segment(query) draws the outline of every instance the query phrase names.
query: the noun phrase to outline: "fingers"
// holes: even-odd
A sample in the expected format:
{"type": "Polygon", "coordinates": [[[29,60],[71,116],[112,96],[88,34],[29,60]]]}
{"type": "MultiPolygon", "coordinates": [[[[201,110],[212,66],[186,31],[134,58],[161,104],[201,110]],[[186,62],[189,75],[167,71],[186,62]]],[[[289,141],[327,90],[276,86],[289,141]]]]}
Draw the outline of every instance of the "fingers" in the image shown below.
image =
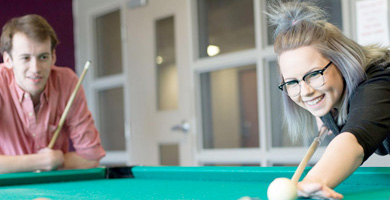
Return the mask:
{"type": "Polygon", "coordinates": [[[40,153],[46,153],[54,150],[51,149],[46,147],[46,148],[41,149],[37,152],[40,153]]]}
{"type": "Polygon", "coordinates": [[[45,148],[38,151],[38,154],[42,155],[42,159],[41,160],[43,163],[42,168],[41,170],[45,171],[49,171],[54,170],[60,168],[64,165],[64,156],[63,152],[59,150],[54,150],[49,148],[45,148]]]}
{"type": "Polygon", "coordinates": [[[343,199],[343,195],[340,194],[332,190],[332,192],[328,191],[320,190],[321,191],[317,191],[311,194],[309,197],[313,199],[343,199]]]}
{"type": "Polygon", "coordinates": [[[327,197],[325,198],[336,199],[342,199],[343,197],[344,196],[327,187],[326,188],[326,189],[319,191],[318,197],[320,198],[327,197]]]}
{"type": "Polygon", "coordinates": [[[298,196],[305,197],[309,197],[314,193],[321,190],[322,186],[321,184],[315,183],[309,183],[307,184],[300,184],[298,190],[298,196]]]}
{"type": "Polygon", "coordinates": [[[321,184],[317,183],[310,183],[306,184],[300,184],[300,186],[298,192],[298,196],[300,197],[318,199],[341,199],[344,197],[341,194],[336,192],[332,189],[326,186],[322,186],[321,184]]]}
{"type": "Polygon", "coordinates": [[[321,189],[322,187],[322,185],[318,183],[307,183],[309,184],[304,184],[300,185],[300,188],[299,189],[306,193],[312,193],[321,189]]]}

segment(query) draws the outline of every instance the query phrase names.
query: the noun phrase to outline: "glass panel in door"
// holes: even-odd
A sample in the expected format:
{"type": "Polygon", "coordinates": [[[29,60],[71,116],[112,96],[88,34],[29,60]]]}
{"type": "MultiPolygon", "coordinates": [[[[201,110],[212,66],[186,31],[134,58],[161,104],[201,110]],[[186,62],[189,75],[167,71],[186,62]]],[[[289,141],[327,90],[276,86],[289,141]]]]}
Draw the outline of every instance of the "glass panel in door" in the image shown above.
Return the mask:
{"type": "Polygon", "coordinates": [[[115,88],[101,91],[98,93],[99,99],[99,125],[99,129],[101,134],[102,144],[105,150],[110,151],[125,151],[126,149],[125,145],[124,128],[124,116],[123,87],[118,87],[120,88],[115,88]]]}
{"type": "Polygon", "coordinates": [[[201,86],[203,145],[204,149],[235,148],[242,148],[259,147],[259,132],[258,115],[257,86],[256,65],[249,65],[240,67],[202,73],[200,75],[201,86]]]}
{"type": "Polygon", "coordinates": [[[178,77],[176,64],[175,51],[174,19],[174,17],[172,16],[167,18],[161,19],[156,21],[155,25],[156,31],[156,56],[155,60],[156,64],[157,84],[157,107],[159,111],[168,110],[173,110],[177,109],[178,105],[178,77]]]}
{"type": "Polygon", "coordinates": [[[122,48],[120,26],[120,10],[115,11],[96,18],[95,22],[96,30],[96,40],[97,48],[96,53],[97,65],[96,76],[99,77],[122,73],[122,48]]]}

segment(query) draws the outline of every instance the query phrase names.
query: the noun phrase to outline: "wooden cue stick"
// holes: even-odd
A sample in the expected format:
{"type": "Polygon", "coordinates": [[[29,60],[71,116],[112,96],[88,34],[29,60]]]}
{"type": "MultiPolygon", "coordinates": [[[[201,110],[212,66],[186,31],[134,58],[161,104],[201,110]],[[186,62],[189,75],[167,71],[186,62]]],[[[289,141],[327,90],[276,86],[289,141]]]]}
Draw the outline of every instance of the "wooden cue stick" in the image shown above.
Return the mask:
{"type": "Polygon", "coordinates": [[[63,113],[61,117],[58,125],[48,146],[48,148],[52,149],[58,137],[59,133],[62,128],[65,121],[67,115],[74,100],[76,95],[85,76],[90,64],[91,64],[91,61],[87,61],[85,65],[82,73],[77,83],[73,92],[70,97],[70,98],[67,103],[63,113]]]}
{"type": "Polygon", "coordinates": [[[327,129],[325,126],[322,126],[319,131],[319,136],[315,138],[305,155],[304,157],[298,166],[291,180],[292,180],[294,184],[297,184],[304,170],[312,156],[323,139],[326,135],[327,129]]]}

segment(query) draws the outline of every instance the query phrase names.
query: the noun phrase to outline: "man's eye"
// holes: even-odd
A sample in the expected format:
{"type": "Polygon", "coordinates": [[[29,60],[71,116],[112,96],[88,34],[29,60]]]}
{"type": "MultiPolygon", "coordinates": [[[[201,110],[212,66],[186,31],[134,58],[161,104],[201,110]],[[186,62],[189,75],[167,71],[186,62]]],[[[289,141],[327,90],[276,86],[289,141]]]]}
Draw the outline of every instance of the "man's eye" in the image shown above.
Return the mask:
{"type": "Polygon", "coordinates": [[[42,60],[44,60],[48,59],[48,56],[47,55],[42,55],[44,56],[40,56],[41,61],[42,60]]]}

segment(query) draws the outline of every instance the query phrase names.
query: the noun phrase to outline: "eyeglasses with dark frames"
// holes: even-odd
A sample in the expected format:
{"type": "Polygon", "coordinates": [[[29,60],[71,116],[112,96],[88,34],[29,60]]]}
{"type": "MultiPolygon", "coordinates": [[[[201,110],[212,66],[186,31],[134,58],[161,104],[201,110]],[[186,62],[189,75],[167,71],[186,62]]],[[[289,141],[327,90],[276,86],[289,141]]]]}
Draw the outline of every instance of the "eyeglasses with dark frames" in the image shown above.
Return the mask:
{"type": "Polygon", "coordinates": [[[331,67],[332,61],[330,61],[323,69],[310,72],[304,75],[301,80],[292,80],[285,82],[284,82],[278,86],[279,89],[283,91],[288,95],[291,97],[294,97],[299,95],[301,90],[300,81],[302,81],[302,80],[307,84],[313,88],[318,88],[324,85],[324,74],[325,70],[329,68],[330,65],[331,67]]]}

